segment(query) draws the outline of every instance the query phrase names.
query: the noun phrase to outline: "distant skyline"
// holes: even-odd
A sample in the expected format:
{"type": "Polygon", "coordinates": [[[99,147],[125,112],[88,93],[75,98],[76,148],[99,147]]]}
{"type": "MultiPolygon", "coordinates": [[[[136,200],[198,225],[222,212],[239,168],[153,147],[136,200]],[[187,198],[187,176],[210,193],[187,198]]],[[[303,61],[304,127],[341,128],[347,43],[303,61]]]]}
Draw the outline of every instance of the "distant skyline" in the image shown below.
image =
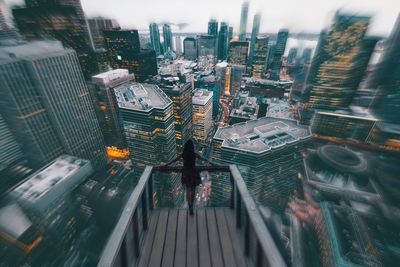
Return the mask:
{"type": "MultiPolygon", "coordinates": [[[[179,30],[177,26],[172,27],[172,32],[207,32],[207,23],[210,18],[214,18],[220,21],[225,21],[234,26],[234,32],[238,33],[242,0],[149,0],[143,1],[121,0],[81,0],[84,11],[88,17],[101,16],[117,19],[123,28],[136,28],[140,30],[148,30],[149,23],[154,22],[158,23],[187,24],[187,26],[179,30]]],[[[262,15],[260,33],[266,32],[271,33],[276,32],[281,28],[287,28],[292,32],[304,32],[319,33],[321,29],[329,26],[333,15],[336,10],[340,9],[349,14],[372,15],[372,23],[367,35],[377,35],[388,36],[400,11],[400,0],[381,0],[377,1],[365,0],[282,0],[277,1],[251,0],[249,7],[249,13],[247,29],[250,33],[254,14],[259,11],[262,15]]],[[[22,4],[24,0],[4,0],[9,4],[22,4]]]]}

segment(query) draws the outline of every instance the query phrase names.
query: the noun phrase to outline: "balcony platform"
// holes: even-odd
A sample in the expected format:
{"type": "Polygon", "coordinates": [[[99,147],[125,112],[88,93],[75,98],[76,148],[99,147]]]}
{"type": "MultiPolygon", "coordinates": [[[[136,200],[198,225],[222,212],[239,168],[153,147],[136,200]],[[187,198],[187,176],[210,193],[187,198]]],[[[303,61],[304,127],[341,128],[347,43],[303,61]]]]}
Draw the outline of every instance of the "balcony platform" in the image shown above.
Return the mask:
{"type": "Polygon", "coordinates": [[[194,208],[194,215],[190,215],[187,209],[154,209],[149,222],[149,230],[144,240],[142,247],[142,252],[139,258],[139,266],[174,266],[178,267],[183,266],[199,267],[216,266],[239,267],[246,266],[244,253],[240,246],[238,233],[235,222],[235,214],[233,210],[228,208],[194,208]]]}

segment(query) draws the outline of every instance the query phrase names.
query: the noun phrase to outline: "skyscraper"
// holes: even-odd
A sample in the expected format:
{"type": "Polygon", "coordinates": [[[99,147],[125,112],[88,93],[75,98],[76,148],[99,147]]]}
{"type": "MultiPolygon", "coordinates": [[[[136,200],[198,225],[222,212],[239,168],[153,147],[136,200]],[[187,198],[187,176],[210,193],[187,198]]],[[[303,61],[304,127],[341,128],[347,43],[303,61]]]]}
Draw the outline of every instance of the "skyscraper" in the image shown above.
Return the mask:
{"type": "Polygon", "coordinates": [[[228,28],[228,44],[229,46],[229,42],[232,40],[233,36],[233,28],[234,27],[230,26],[228,28]]]}
{"type": "Polygon", "coordinates": [[[156,53],[157,56],[161,54],[162,54],[162,49],[161,45],[159,29],[157,24],[155,23],[151,23],[149,27],[150,33],[151,44],[153,49],[156,53]]]}
{"type": "Polygon", "coordinates": [[[182,55],[182,43],[181,36],[175,36],[174,39],[175,47],[175,51],[178,56],[182,55]]]}
{"type": "Polygon", "coordinates": [[[214,94],[213,95],[213,109],[212,114],[214,119],[218,114],[219,110],[219,99],[221,94],[220,92],[221,84],[221,80],[219,76],[215,75],[207,75],[209,76],[198,77],[195,81],[195,88],[206,89],[214,94]]]}
{"type": "Polygon", "coordinates": [[[271,64],[270,63],[269,70],[270,76],[268,77],[272,80],[279,80],[280,78],[280,74],[282,63],[282,58],[285,51],[287,39],[288,37],[288,31],[286,30],[280,30],[278,34],[278,35],[274,51],[273,52],[271,64]]]}
{"type": "Polygon", "coordinates": [[[303,51],[302,55],[301,60],[303,64],[309,64],[311,61],[312,48],[305,48],[303,51]]]}
{"type": "Polygon", "coordinates": [[[193,138],[201,144],[203,145],[207,145],[205,142],[212,129],[213,123],[212,119],[213,101],[213,92],[209,91],[205,89],[197,89],[194,93],[192,100],[193,104],[193,138]]]}
{"type": "Polygon", "coordinates": [[[31,169],[26,167],[27,163],[24,158],[23,153],[20,146],[16,141],[8,126],[3,118],[0,113],[0,180],[0,194],[2,194],[10,188],[16,184],[22,179],[26,177],[31,171],[31,169]]]}
{"type": "Polygon", "coordinates": [[[197,58],[197,43],[195,38],[193,37],[186,37],[183,42],[184,50],[184,55],[185,59],[193,60],[197,58]]]}
{"type": "Polygon", "coordinates": [[[108,30],[104,31],[104,34],[107,48],[111,62],[111,66],[114,68],[128,69],[130,73],[134,73],[137,80],[139,81],[143,81],[149,77],[157,74],[157,67],[155,51],[147,49],[140,49],[140,44],[137,29],[131,30],[108,30]]]}
{"type": "Polygon", "coordinates": [[[119,113],[118,106],[115,100],[114,88],[122,84],[132,82],[135,78],[133,74],[129,74],[128,70],[122,69],[116,69],[93,76],[92,77],[92,81],[90,85],[93,86],[93,92],[95,96],[95,103],[98,113],[99,124],[105,140],[105,144],[108,146],[115,146],[119,148],[124,148],[124,139],[122,135],[122,130],[119,121],[119,113]]]}
{"type": "Polygon", "coordinates": [[[171,25],[165,24],[163,26],[163,43],[164,53],[174,50],[172,48],[172,34],[170,26],[171,25]]]}
{"type": "Polygon", "coordinates": [[[188,82],[183,83],[181,82],[169,82],[165,80],[161,80],[157,84],[166,95],[172,100],[173,106],[173,112],[175,124],[175,131],[177,151],[182,153],[184,144],[193,136],[193,131],[192,127],[193,123],[192,91],[193,91],[192,84],[188,82]]]}
{"type": "MultiPolygon", "coordinates": [[[[264,117],[256,120],[252,120],[226,127],[218,128],[213,138],[213,159],[220,163],[229,164],[237,164],[241,173],[252,196],[259,204],[268,206],[273,210],[277,212],[284,212],[290,196],[294,193],[295,183],[297,175],[301,168],[302,160],[300,153],[308,147],[311,139],[311,133],[308,126],[299,126],[296,121],[292,120],[280,119],[264,117]]],[[[213,193],[218,195],[219,198],[226,198],[230,196],[224,189],[229,185],[229,180],[216,181],[218,187],[213,187],[213,193]]]]}
{"type": "Polygon", "coordinates": [[[63,153],[67,153],[82,158],[90,160],[97,169],[103,169],[107,161],[104,143],[90,96],[75,53],[72,49],[65,49],[59,41],[38,41],[26,43],[16,43],[11,46],[0,47],[1,53],[0,73],[3,78],[0,82],[0,111],[17,141],[21,146],[25,157],[34,169],[43,166],[63,153]]]}
{"type": "Polygon", "coordinates": [[[320,38],[307,80],[307,84],[303,95],[304,99],[302,118],[302,123],[309,123],[315,109],[320,109],[335,110],[341,108],[345,108],[349,106],[358,87],[359,79],[355,79],[355,75],[363,75],[357,72],[360,68],[360,64],[365,64],[366,60],[361,55],[363,45],[363,38],[368,27],[370,18],[362,16],[353,16],[336,13],[333,23],[328,33],[322,32],[320,38]]]}
{"type": "Polygon", "coordinates": [[[228,58],[228,63],[238,65],[242,65],[240,66],[246,67],[247,63],[248,55],[249,42],[247,41],[232,41],[229,43],[228,58]]]}
{"type": "Polygon", "coordinates": [[[222,63],[217,63],[215,67],[215,71],[216,75],[220,77],[220,86],[219,90],[220,96],[224,94],[234,96],[240,89],[241,84],[242,80],[242,75],[244,71],[244,67],[240,65],[230,65],[226,62],[220,62],[222,63]]]}
{"type": "Polygon", "coordinates": [[[256,38],[255,43],[253,59],[251,67],[251,74],[250,72],[251,77],[255,78],[260,79],[264,78],[264,76],[266,69],[268,50],[269,37],[265,38],[256,38]]]}
{"type": "Polygon", "coordinates": [[[248,8],[249,4],[246,0],[242,5],[241,14],[240,26],[239,33],[239,41],[245,41],[246,39],[247,26],[248,8]]]}
{"type": "Polygon", "coordinates": [[[218,21],[217,21],[214,19],[210,19],[210,21],[208,23],[208,35],[211,35],[216,37],[218,34],[218,21]]]}
{"type": "MultiPolygon", "coordinates": [[[[23,158],[23,154],[20,147],[16,142],[14,137],[8,128],[8,127],[0,113],[0,173],[10,165],[15,164],[23,158]]],[[[0,181],[1,185],[3,181],[0,181]]]]}
{"type": "Polygon", "coordinates": [[[261,14],[260,13],[256,13],[254,17],[250,45],[249,55],[246,72],[248,76],[249,75],[251,74],[254,54],[255,45],[256,41],[259,31],[261,16],[261,14]]]}
{"type": "Polygon", "coordinates": [[[138,52],[140,49],[140,44],[138,32],[136,29],[123,29],[125,30],[117,29],[104,30],[104,34],[106,41],[106,45],[112,64],[117,60],[118,60],[118,56],[121,56],[120,53],[127,52],[138,52]]]}
{"type": "Polygon", "coordinates": [[[114,87],[114,91],[120,114],[120,118],[127,144],[131,152],[132,161],[139,167],[143,167],[146,165],[157,165],[166,163],[172,159],[176,154],[176,149],[175,132],[172,101],[167,96],[157,85],[153,85],[136,83],[131,82],[114,87]]]}
{"type": "Polygon", "coordinates": [[[287,63],[290,64],[296,63],[295,62],[297,55],[297,48],[295,47],[291,47],[293,48],[290,48],[287,59],[287,63]]]}
{"type": "Polygon", "coordinates": [[[89,77],[95,70],[93,67],[91,55],[92,49],[89,32],[82,8],[80,0],[65,0],[55,1],[35,0],[37,1],[27,0],[25,8],[17,8],[12,11],[18,28],[20,32],[24,37],[34,39],[45,37],[53,38],[62,42],[64,46],[72,48],[76,51],[81,67],[85,77],[89,77]]]}
{"type": "Polygon", "coordinates": [[[198,67],[201,69],[209,69],[213,68],[216,61],[217,51],[217,40],[216,36],[208,35],[200,35],[197,39],[197,47],[198,67]]]}
{"type": "Polygon", "coordinates": [[[93,49],[97,49],[104,48],[105,44],[103,32],[104,30],[108,30],[120,28],[119,23],[114,19],[109,19],[102,17],[98,16],[100,17],[96,17],[88,19],[88,22],[89,30],[93,43],[93,49]]]}
{"type": "Polygon", "coordinates": [[[400,71],[400,15],[399,15],[387,43],[385,53],[382,60],[379,64],[379,68],[377,73],[371,84],[372,88],[377,89],[377,96],[372,106],[373,112],[380,118],[388,122],[400,124],[400,71]]]}
{"type": "MultiPolygon", "coordinates": [[[[173,107],[171,99],[156,85],[133,83],[128,83],[118,86],[114,90],[120,113],[120,119],[128,147],[131,152],[131,159],[134,164],[138,179],[145,165],[159,165],[167,163],[176,156],[176,145],[174,121],[173,107]]],[[[168,175],[168,177],[156,175],[154,183],[154,192],[157,192],[155,196],[155,204],[168,205],[174,204],[179,186],[178,175],[168,175]]]]}
{"type": "Polygon", "coordinates": [[[5,39],[14,38],[18,37],[18,34],[13,24],[6,5],[4,1],[5,0],[0,0],[0,39],[5,39]]]}
{"type": "Polygon", "coordinates": [[[227,23],[223,22],[221,22],[218,37],[218,55],[217,55],[219,60],[225,60],[227,56],[228,44],[228,27],[227,23]]]}

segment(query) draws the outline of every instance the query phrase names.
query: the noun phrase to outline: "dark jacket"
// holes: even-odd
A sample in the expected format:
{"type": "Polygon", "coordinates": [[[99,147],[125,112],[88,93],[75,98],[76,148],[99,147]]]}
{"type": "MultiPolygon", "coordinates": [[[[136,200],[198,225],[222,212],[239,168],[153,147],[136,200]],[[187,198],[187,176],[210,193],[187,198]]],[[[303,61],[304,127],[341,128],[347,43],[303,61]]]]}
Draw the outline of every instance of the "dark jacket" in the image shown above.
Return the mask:
{"type": "Polygon", "coordinates": [[[181,183],[186,186],[196,186],[200,184],[201,184],[201,180],[199,171],[196,170],[195,162],[196,156],[193,152],[193,155],[187,154],[189,155],[182,155],[184,165],[183,167],[182,174],[181,183]]]}

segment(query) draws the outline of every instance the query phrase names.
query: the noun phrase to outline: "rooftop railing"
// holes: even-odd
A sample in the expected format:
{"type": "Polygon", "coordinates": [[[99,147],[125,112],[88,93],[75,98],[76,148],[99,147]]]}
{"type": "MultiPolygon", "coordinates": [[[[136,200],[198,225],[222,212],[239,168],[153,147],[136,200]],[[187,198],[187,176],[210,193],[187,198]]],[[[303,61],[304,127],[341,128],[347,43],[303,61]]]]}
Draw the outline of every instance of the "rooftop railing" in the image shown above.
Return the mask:
{"type": "MultiPolygon", "coordinates": [[[[177,173],[182,172],[182,167],[155,167],[147,166],[144,171],[136,187],[124,207],[121,215],[102,253],[98,266],[104,267],[119,266],[135,266],[138,264],[141,254],[150,252],[144,251],[141,246],[141,241],[145,238],[151,218],[151,213],[154,208],[153,175],[156,173],[177,173]]],[[[244,253],[248,266],[286,266],[286,265],[273,240],[259,212],[255,202],[251,196],[241,175],[238,169],[235,165],[228,166],[197,166],[198,171],[219,172],[228,173],[232,187],[230,198],[230,208],[235,211],[236,228],[239,233],[240,246],[244,253]]]]}

